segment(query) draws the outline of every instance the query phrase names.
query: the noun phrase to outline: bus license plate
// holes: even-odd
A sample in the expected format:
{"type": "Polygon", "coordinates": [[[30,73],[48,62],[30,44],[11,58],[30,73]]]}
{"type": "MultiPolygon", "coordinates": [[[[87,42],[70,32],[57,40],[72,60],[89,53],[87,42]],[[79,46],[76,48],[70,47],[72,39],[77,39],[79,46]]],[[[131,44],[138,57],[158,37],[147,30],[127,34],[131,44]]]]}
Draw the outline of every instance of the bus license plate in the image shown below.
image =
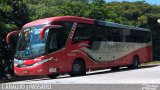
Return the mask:
{"type": "Polygon", "coordinates": [[[49,71],[50,73],[55,72],[58,70],[55,68],[50,68],[49,71]]]}
{"type": "Polygon", "coordinates": [[[28,71],[24,70],[26,71],[23,71],[24,74],[28,74],[28,71]]]}

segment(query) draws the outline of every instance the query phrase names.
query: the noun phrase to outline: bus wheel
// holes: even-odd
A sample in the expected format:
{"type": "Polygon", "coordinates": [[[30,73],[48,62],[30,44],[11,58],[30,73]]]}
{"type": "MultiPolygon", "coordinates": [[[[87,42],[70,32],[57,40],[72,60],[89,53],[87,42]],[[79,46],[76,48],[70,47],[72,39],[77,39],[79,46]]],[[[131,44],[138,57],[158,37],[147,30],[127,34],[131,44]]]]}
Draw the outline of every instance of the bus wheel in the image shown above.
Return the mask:
{"type": "Polygon", "coordinates": [[[140,62],[139,63],[139,58],[138,57],[134,57],[132,63],[132,65],[128,66],[128,68],[133,69],[138,68],[138,66],[140,62]]]}
{"type": "Polygon", "coordinates": [[[58,74],[54,74],[52,75],[48,75],[49,78],[54,79],[58,76],[60,75],[58,74]]]}
{"type": "Polygon", "coordinates": [[[72,76],[76,76],[85,75],[86,73],[85,63],[81,60],[77,60],[73,63],[72,68],[72,70],[70,74],[72,76]]]}

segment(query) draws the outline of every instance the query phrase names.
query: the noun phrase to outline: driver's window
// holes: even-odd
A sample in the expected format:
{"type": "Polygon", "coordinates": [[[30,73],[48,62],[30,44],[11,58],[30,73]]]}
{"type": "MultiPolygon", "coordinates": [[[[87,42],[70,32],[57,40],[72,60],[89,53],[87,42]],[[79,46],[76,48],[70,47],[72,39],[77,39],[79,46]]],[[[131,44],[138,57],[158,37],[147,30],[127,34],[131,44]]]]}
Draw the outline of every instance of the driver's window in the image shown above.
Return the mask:
{"type": "Polygon", "coordinates": [[[53,31],[51,28],[49,31],[49,36],[48,43],[49,41],[48,46],[49,53],[53,52],[59,49],[61,45],[60,44],[60,40],[61,42],[60,37],[60,30],[57,28],[53,28],[53,31]]]}
{"type": "Polygon", "coordinates": [[[79,23],[76,28],[76,30],[73,37],[72,43],[75,43],[88,40],[90,39],[92,31],[92,29],[91,25],[82,23],[79,23]]]}
{"type": "Polygon", "coordinates": [[[57,46],[57,37],[56,33],[51,33],[51,38],[50,36],[51,39],[49,44],[49,48],[50,50],[59,48],[57,46]]]}

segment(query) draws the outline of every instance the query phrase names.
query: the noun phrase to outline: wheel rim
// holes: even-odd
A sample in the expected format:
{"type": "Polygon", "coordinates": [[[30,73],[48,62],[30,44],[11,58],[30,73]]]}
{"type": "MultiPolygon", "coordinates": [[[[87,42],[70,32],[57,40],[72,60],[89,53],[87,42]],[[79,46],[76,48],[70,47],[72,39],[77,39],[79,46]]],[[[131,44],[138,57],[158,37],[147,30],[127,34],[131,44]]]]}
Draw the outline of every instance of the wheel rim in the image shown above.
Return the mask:
{"type": "Polygon", "coordinates": [[[75,72],[81,71],[80,70],[80,65],[79,64],[74,64],[73,69],[75,72]]]}

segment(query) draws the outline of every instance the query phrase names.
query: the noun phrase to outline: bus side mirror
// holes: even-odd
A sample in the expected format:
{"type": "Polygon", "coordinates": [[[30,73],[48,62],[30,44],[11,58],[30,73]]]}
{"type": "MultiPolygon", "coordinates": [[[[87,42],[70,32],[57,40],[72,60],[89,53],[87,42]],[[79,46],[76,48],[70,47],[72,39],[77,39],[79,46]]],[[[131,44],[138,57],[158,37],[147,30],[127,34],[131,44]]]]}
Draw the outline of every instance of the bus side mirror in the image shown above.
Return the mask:
{"type": "Polygon", "coordinates": [[[6,39],[6,43],[9,44],[10,43],[10,39],[12,36],[20,33],[20,30],[16,30],[18,31],[13,31],[7,34],[6,39]]]}
{"type": "Polygon", "coordinates": [[[64,27],[60,25],[47,25],[49,26],[44,26],[40,32],[40,39],[42,40],[44,38],[45,32],[46,30],[51,28],[55,28],[64,27]]]}

